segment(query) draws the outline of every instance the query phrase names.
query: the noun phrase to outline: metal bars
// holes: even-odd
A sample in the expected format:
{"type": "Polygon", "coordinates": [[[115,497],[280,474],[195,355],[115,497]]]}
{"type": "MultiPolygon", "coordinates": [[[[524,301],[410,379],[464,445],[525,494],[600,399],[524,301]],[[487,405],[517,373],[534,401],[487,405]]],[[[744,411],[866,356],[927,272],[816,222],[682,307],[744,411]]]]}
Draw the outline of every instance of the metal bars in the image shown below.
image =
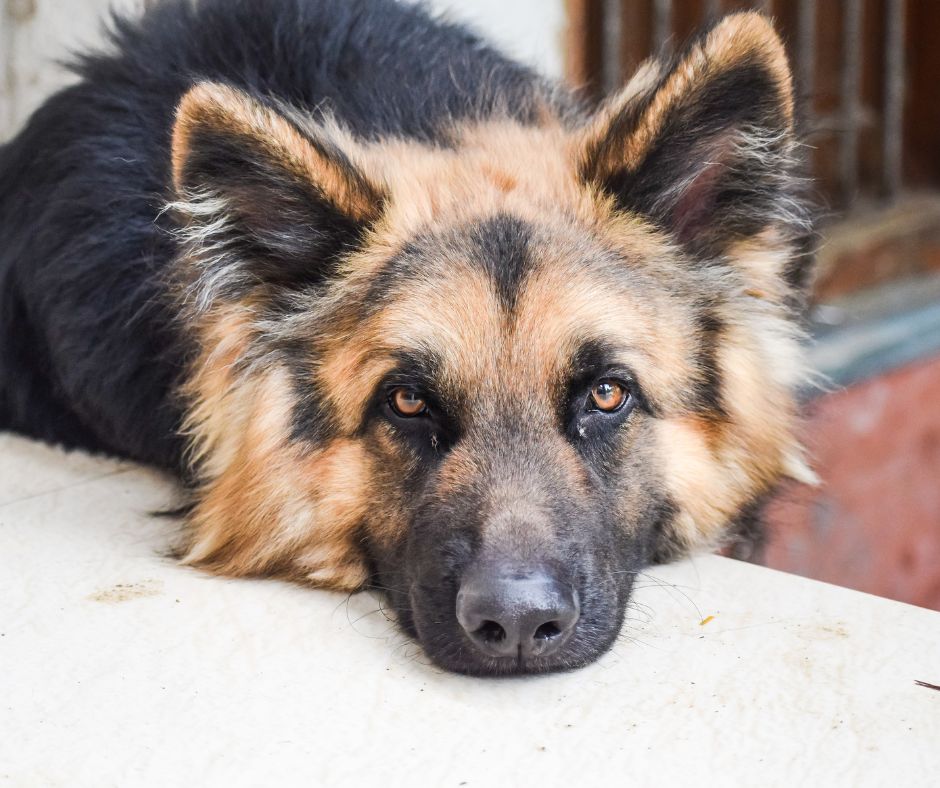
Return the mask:
{"type": "Polygon", "coordinates": [[[653,53],[659,53],[664,51],[672,33],[672,27],[673,5],[672,0],[653,0],[653,24],[652,28],[653,48],[653,53]]]}
{"type": "Polygon", "coordinates": [[[905,85],[905,0],[886,0],[885,39],[885,61],[882,151],[883,161],[883,186],[888,197],[896,197],[902,186],[903,139],[905,85]]]}
{"type": "Polygon", "coordinates": [[[794,66],[800,91],[811,110],[814,93],[816,61],[816,47],[817,15],[816,0],[799,0],[797,10],[798,15],[797,19],[796,54],[794,58],[794,66]]]}
{"type": "MultiPolygon", "coordinates": [[[[897,197],[904,186],[905,138],[905,69],[908,56],[907,0],[883,0],[879,4],[863,0],[751,0],[750,6],[775,16],[789,45],[798,90],[803,104],[819,176],[834,205],[849,208],[861,198],[897,197]]],[[[600,70],[593,79],[594,87],[609,92],[622,84],[636,64],[649,54],[664,53],[689,30],[743,4],[720,0],[593,0],[600,17],[595,46],[603,47],[596,61],[600,70]]]]}
{"type": "Polygon", "coordinates": [[[843,0],[842,55],[840,82],[840,143],[839,164],[842,196],[845,204],[850,204],[855,201],[858,191],[858,172],[859,134],[862,117],[860,98],[862,43],[862,0],[843,0]]]}
{"type": "Polygon", "coordinates": [[[622,42],[621,44],[623,25],[622,0],[603,0],[604,18],[604,23],[602,31],[602,41],[604,49],[602,61],[604,70],[602,85],[605,93],[609,93],[618,88],[623,83],[622,42]]]}

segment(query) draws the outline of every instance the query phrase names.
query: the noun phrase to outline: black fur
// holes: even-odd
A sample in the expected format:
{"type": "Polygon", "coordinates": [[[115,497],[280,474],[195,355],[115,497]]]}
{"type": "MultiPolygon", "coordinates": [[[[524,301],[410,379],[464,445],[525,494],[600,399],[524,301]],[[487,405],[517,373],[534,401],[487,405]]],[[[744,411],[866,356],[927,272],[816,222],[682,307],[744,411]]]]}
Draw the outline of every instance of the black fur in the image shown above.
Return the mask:
{"type": "Polygon", "coordinates": [[[471,259],[479,263],[495,284],[497,292],[506,309],[511,311],[514,307],[520,286],[532,267],[528,252],[530,229],[524,221],[508,215],[497,215],[474,226],[469,233],[469,239],[475,247],[471,259]]]}
{"type": "Polygon", "coordinates": [[[704,307],[698,317],[699,341],[698,357],[699,379],[695,394],[697,409],[714,419],[725,418],[727,414],[723,403],[721,374],[718,356],[718,352],[724,327],[722,320],[712,309],[704,307]]]}
{"type": "Polygon", "coordinates": [[[370,139],[392,134],[448,144],[442,125],[451,120],[485,115],[500,107],[524,122],[536,120],[537,96],[554,101],[552,90],[526,69],[500,56],[464,29],[434,21],[420,8],[390,0],[165,0],[141,20],[113,19],[112,52],[83,56],[73,66],[81,81],[51,98],[36,112],[20,135],[0,149],[0,425],[50,441],[115,453],[178,469],[184,449],[179,433],[181,407],[173,395],[188,352],[185,336],[177,334],[165,294],[165,269],[177,250],[171,215],[160,212],[170,193],[170,136],[176,103],[193,84],[206,79],[231,84],[265,101],[267,96],[310,112],[330,110],[357,134],[370,139]]]}

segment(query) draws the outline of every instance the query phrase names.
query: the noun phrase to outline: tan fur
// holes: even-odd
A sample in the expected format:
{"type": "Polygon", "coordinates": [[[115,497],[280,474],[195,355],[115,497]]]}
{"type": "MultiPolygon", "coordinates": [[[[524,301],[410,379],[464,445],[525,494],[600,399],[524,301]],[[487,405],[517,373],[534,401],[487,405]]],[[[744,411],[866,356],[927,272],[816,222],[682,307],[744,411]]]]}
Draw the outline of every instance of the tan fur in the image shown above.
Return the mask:
{"type": "MultiPolygon", "coordinates": [[[[373,232],[382,244],[392,248],[428,227],[460,224],[498,213],[507,213],[537,222],[553,215],[572,216],[589,223],[596,213],[593,194],[585,190],[573,163],[577,158],[581,139],[557,121],[529,128],[510,121],[497,119],[453,128],[455,148],[431,148],[415,142],[394,139],[372,144],[356,143],[346,151],[351,159],[381,185],[386,197],[383,216],[373,232]]],[[[385,258],[372,255],[353,256],[351,265],[359,267],[372,261],[381,266],[385,258]]]]}
{"type": "Polygon", "coordinates": [[[216,312],[203,326],[200,338],[201,354],[191,366],[191,374],[182,393],[193,403],[184,424],[184,431],[192,437],[190,444],[190,462],[201,466],[207,477],[215,478],[232,463],[248,413],[246,388],[233,368],[246,352],[252,337],[252,312],[245,304],[237,304],[216,312]]]}
{"type": "Polygon", "coordinates": [[[780,239],[774,229],[769,228],[757,236],[739,241],[731,246],[725,255],[728,261],[743,274],[749,297],[769,300],[779,304],[783,303],[789,294],[785,285],[784,268],[790,259],[792,252],[787,243],[780,239]]]}
{"type": "Polygon", "coordinates": [[[275,368],[260,378],[240,406],[248,409],[245,429],[223,468],[220,460],[216,477],[208,481],[191,517],[191,543],[184,561],[232,576],[277,572],[335,588],[354,589],[365,581],[366,573],[353,531],[362,516],[366,499],[362,487],[369,479],[369,457],[355,441],[342,439],[308,455],[285,441],[292,398],[284,371],[275,368]]]}
{"type": "MultiPolygon", "coordinates": [[[[772,489],[782,475],[810,482],[813,474],[806,468],[795,433],[797,414],[793,391],[805,377],[798,330],[787,320],[780,306],[765,301],[780,294],[769,279],[765,284],[769,293],[758,300],[745,289],[721,314],[726,330],[718,352],[727,420],[712,422],[685,418],[664,420],[657,429],[672,495],[684,513],[677,526],[677,536],[689,547],[716,543],[728,518],[750,499],[772,489]]],[[[762,261],[767,253],[760,250],[757,260],[762,261]]],[[[755,273],[744,265],[745,276],[755,273]]]]}

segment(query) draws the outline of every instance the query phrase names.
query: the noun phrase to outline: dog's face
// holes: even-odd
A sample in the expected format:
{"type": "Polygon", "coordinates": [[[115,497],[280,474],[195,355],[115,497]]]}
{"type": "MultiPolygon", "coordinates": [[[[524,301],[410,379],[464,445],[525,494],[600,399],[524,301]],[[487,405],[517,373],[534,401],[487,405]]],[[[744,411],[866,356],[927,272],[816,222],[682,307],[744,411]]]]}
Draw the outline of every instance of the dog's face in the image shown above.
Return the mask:
{"type": "Polygon", "coordinates": [[[618,97],[578,125],[561,122],[546,104],[543,122],[529,127],[501,118],[447,130],[446,145],[432,147],[400,140],[364,143],[334,125],[259,104],[228,88],[202,84],[183,99],[174,136],[174,172],[187,247],[178,269],[187,325],[202,348],[186,383],[198,488],[187,560],[227,574],[280,574],[343,590],[371,584],[387,594],[403,626],[445,667],[468,673],[532,672],[581,666],[607,649],[619,632],[634,577],[646,564],[716,540],[783,477],[803,474],[793,431],[793,391],[801,372],[793,307],[799,300],[802,208],[794,193],[791,85],[780,42],[762,17],[742,15],[727,19],[670,65],[648,64],[618,97]]]}
{"type": "Polygon", "coordinates": [[[369,459],[370,510],[363,522],[362,538],[380,586],[387,589],[401,620],[440,663],[464,671],[536,670],[582,664],[605,648],[618,631],[634,572],[647,562],[674,512],[660,464],[656,420],[670,408],[668,392],[696,386],[689,357],[699,345],[697,317],[685,311],[672,315],[679,325],[663,325],[658,315],[669,314],[670,285],[625,262],[625,254],[567,227],[499,214],[414,238],[385,262],[351,328],[349,345],[337,349],[342,369],[333,370],[333,355],[325,351],[321,381],[336,402],[349,406],[358,444],[369,459]],[[656,347],[678,347],[672,359],[656,347]]]}

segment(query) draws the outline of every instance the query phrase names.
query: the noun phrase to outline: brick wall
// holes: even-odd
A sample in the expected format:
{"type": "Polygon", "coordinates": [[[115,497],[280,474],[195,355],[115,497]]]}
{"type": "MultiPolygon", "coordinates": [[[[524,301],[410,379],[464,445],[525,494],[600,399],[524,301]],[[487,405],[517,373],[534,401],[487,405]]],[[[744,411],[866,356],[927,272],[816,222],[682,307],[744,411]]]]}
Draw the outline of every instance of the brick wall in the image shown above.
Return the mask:
{"type": "Polygon", "coordinates": [[[940,357],[934,357],[876,376],[815,400],[810,407],[806,429],[807,443],[822,484],[818,487],[787,490],[769,510],[770,543],[763,561],[772,567],[926,607],[940,609],[940,357]]]}

